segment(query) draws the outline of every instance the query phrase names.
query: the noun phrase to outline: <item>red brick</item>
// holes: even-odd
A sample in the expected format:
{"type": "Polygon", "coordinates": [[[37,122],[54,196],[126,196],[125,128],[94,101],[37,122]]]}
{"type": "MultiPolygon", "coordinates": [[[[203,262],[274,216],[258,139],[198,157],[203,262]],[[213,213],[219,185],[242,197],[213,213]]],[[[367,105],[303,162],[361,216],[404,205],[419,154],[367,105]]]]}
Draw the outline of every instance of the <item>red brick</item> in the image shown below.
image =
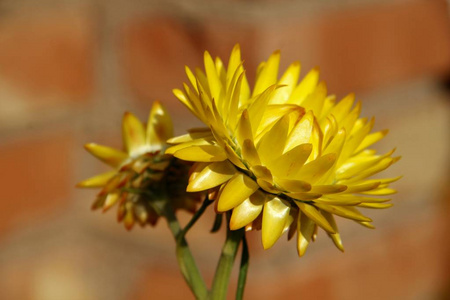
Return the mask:
{"type": "Polygon", "coordinates": [[[203,59],[202,52],[197,45],[189,24],[184,24],[180,21],[173,18],[161,16],[150,16],[143,18],[133,19],[126,23],[120,33],[119,46],[119,52],[124,78],[129,85],[133,96],[142,103],[145,108],[150,109],[152,101],[159,99],[173,111],[182,111],[187,113],[183,116],[189,115],[185,109],[172,94],[172,89],[182,86],[182,82],[186,81],[185,76],[184,66],[199,66],[203,59]]]}
{"type": "Polygon", "coordinates": [[[0,148],[0,164],[3,170],[0,182],[0,188],[2,192],[1,201],[2,209],[0,213],[0,233],[20,223],[33,217],[48,215],[65,206],[73,185],[70,181],[71,171],[71,150],[73,146],[73,140],[69,133],[57,133],[45,136],[37,136],[30,139],[22,139],[10,144],[3,144],[0,148]]]}
{"type": "Polygon", "coordinates": [[[284,66],[293,60],[301,60],[306,70],[316,65],[320,66],[323,74],[322,78],[327,81],[330,92],[344,94],[353,91],[366,91],[422,76],[438,75],[450,69],[450,24],[445,0],[417,0],[390,4],[367,6],[336,12],[324,13],[293,20],[288,18],[284,22],[276,24],[269,23],[264,30],[264,40],[259,48],[261,57],[267,57],[273,49],[281,48],[284,66]]]}
{"type": "Polygon", "coordinates": [[[78,12],[62,11],[55,10],[41,14],[32,14],[18,17],[12,16],[3,19],[0,23],[0,75],[2,79],[15,85],[35,96],[31,99],[37,99],[41,96],[67,96],[61,99],[83,99],[91,94],[93,87],[93,61],[94,39],[92,24],[87,17],[78,12]]]}

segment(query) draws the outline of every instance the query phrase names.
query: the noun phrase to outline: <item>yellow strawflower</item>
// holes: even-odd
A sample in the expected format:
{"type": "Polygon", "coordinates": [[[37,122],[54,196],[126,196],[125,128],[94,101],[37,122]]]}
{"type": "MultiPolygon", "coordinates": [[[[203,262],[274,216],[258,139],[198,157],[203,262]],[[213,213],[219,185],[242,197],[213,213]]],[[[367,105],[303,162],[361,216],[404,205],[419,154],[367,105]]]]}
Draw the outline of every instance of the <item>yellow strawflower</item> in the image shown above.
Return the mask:
{"type": "Polygon", "coordinates": [[[197,195],[184,192],[188,181],[188,172],[190,165],[171,156],[163,153],[167,147],[166,140],[173,136],[173,126],[170,117],[165,109],[159,102],[155,102],[151,109],[147,125],[143,124],[137,117],[128,112],[124,114],[122,125],[123,135],[124,151],[93,143],[85,144],[86,150],[99,159],[113,168],[114,170],[85,180],[79,183],[78,187],[91,188],[102,188],[92,206],[93,209],[102,208],[104,212],[118,202],[118,222],[122,221],[127,229],[131,229],[137,221],[142,226],[148,224],[155,225],[159,216],[151,204],[152,201],[158,201],[162,193],[169,193],[166,198],[170,199],[175,209],[185,209],[193,212],[196,208],[196,204],[199,200],[197,195]],[[141,193],[144,189],[147,193],[141,193]]]}
{"type": "Polygon", "coordinates": [[[251,89],[246,78],[241,59],[239,46],[235,45],[227,66],[217,57],[214,61],[207,51],[204,56],[205,72],[197,68],[194,72],[186,67],[189,84],[184,84],[184,90],[175,89],[174,94],[190,111],[206,124],[208,128],[193,129],[188,134],[170,139],[168,143],[175,144],[166,151],[183,160],[195,162],[187,190],[191,192],[209,190],[211,197],[216,199],[216,209],[219,213],[232,210],[230,228],[234,230],[244,227],[248,230],[261,228],[263,248],[269,249],[286,230],[290,239],[297,232],[297,247],[300,257],[304,254],[311,240],[315,239],[318,227],[323,228],[339,249],[344,251],[334,216],[339,216],[350,219],[366,227],[373,228],[371,219],[360,212],[359,208],[387,208],[392,206],[384,196],[396,193],[388,185],[400,178],[371,179],[372,176],[384,170],[397,161],[399,157],[392,157],[394,150],[381,155],[368,148],[386,135],[387,131],[371,132],[375,120],[359,117],[361,105],[358,101],[355,106],[353,93],[336,103],[335,96],[328,96],[325,82],[319,82],[319,69],[313,69],[299,81],[300,63],[292,63],[282,76],[278,77],[280,54],[278,50],[258,66],[255,86],[251,89]]]}

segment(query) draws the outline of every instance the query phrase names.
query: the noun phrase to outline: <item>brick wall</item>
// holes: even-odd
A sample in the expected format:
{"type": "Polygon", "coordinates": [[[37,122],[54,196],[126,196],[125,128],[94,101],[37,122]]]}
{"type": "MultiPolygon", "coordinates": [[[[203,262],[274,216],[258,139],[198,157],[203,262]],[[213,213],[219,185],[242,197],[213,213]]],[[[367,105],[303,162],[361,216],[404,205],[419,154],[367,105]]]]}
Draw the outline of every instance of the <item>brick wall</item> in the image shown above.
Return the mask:
{"type": "MultiPolygon", "coordinates": [[[[94,141],[115,146],[120,145],[120,120],[124,111],[129,110],[145,118],[153,100],[161,99],[172,113],[177,133],[200,123],[187,113],[170,92],[185,80],[184,65],[199,66],[205,49],[226,59],[233,45],[240,42],[250,81],[258,63],[276,49],[282,49],[282,68],[294,60],[302,60],[303,71],[319,65],[331,92],[341,96],[353,90],[363,102],[364,116],[376,115],[378,129],[390,128],[390,133],[380,149],[396,144],[403,158],[390,172],[406,176],[395,186],[399,188],[392,210],[372,213],[378,230],[370,231],[344,221],[340,225],[346,249],[346,254],[339,253],[326,239],[319,239],[304,258],[298,260],[293,243],[282,242],[263,252],[258,234],[250,234],[251,263],[246,294],[247,298],[274,299],[439,299],[449,295],[450,263],[448,168],[450,107],[448,92],[441,85],[450,71],[450,23],[446,1],[436,0],[267,1],[165,1],[153,0],[128,3],[117,0],[18,1],[0,1],[0,167],[1,209],[0,216],[0,299],[175,299],[188,294],[173,257],[173,243],[163,222],[153,229],[136,229],[129,233],[115,223],[115,213],[92,213],[89,209],[94,192],[74,189],[75,183],[102,170],[102,166],[81,149],[84,143],[94,141]]],[[[214,218],[211,211],[189,237],[203,272],[210,281],[223,238],[223,232],[211,236],[208,232],[214,218]]],[[[189,217],[181,212],[182,221],[189,217]]]]}

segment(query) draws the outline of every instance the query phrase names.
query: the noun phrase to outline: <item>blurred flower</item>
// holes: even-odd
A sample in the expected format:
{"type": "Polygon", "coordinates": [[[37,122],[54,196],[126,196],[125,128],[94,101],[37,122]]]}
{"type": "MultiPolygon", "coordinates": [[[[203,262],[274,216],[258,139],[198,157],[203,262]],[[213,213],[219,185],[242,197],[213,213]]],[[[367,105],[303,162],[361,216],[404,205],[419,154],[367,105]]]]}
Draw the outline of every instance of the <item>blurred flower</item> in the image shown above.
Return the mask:
{"type": "Polygon", "coordinates": [[[174,94],[195,115],[210,128],[191,130],[188,135],[172,138],[168,142],[176,145],[166,151],[181,159],[195,162],[187,191],[210,190],[210,195],[216,199],[216,209],[219,213],[232,210],[230,229],[262,229],[262,242],[265,249],[272,247],[284,232],[289,231],[288,239],[297,233],[297,247],[300,257],[304,254],[311,240],[315,238],[318,227],[323,228],[339,249],[343,251],[342,243],[335,220],[335,215],[353,220],[366,227],[373,228],[371,219],[360,212],[359,208],[386,208],[392,206],[384,196],[396,193],[388,185],[400,178],[368,179],[373,175],[383,171],[399,159],[391,156],[395,150],[382,154],[367,148],[387,135],[387,131],[371,132],[374,121],[359,117],[361,106],[359,102],[354,105],[354,94],[349,95],[337,103],[334,96],[328,96],[325,82],[319,82],[319,69],[312,69],[299,83],[300,63],[294,61],[280,78],[278,78],[280,55],[278,50],[258,66],[255,86],[250,89],[242,63],[238,44],[233,50],[227,68],[218,57],[215,62],[207,51],[204,56],[205,72],[197,68],[194,73],[186,66],[186,71],[190,84],[184,84],[184,90],[175,89],[174,94]]]}
{"type": "Polygon", "coordinates": [[[130,113],[125,113],[122,124],[124,151],[92,143],[86,144],[85,148],[94,156],[115,169],[85,180],[79,183],[78,187],[93,188],[102,188],[92,206],[93,209],[102,208],[104,212],[118,202],[118,222],[122,221],[127,229],[131,229],[136,221],[143,226],[147,224],[155,225],[159,217],[154,205],[157,201],[170,200],[175,209],[183,209],[194,212],[199,195],[187,193],[185,189],[188,179],[189,164],[164,153],[167,139],[173,136],[173,126],[170,117],[165,109],[159,102],[155,102],[152,107],[146,127],[137,117],[130,113]]]}

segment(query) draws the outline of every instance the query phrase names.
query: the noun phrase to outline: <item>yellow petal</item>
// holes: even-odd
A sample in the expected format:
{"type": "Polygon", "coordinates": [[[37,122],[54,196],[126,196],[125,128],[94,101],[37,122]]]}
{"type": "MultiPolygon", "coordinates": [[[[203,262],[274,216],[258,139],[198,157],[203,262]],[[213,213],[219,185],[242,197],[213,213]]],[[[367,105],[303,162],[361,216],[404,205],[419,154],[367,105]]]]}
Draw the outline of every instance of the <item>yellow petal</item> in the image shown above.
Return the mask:
{"type": "Polygon", "coordinates": [[[213,138],[210,128],[200,128],[203,130],[200,130],[200,129],[196,131],[190,132],[187,134],[171,138],[167,140],[167,143],[174,144],[178,144],[188,142],[190,142],[194,140],[203,138],[208,140],[212,138],[213,138]]]}
{"type": "Polygon", "coordinates": [[[359,152],[374,144],[383,138],[387,135],[389,131],[387,130],[381,130],[383,131],[376,132],[369,134],[365,137],[361,143],[355,151],[355,152],[359,152]]]}
{"type": "Polygon", "coordinates": [[[383,155],[363,156],[359,155],[355,157],[349,159],[342,165],[336,170],[336,180],[343,180],[348,179],[356,175],[360,175],[364,171],[376,166],[385,158],[390,157],[395,151],[395,147],[394,149],[383,155]]]}
{"type": "Polygon", "coordinates": [[[186,93],[179,89],[173,89],[172,91],[176,98],[182,103],[198,118],[203,121],[206,121],[199,113],[192,103],[190,99],[186,93]]]}
{"type": "Polygon", "coordinates": [[[208,145],[212,145],[212,140],[208,138],[200,138],[193,140],[175,145],[168,148],[165,152],[167,154],[173,154],[178,151],[180,150],[194,146],[208,145]]]}
{"type": "Polygon", "coordinates": [[[146,135],[144,127],[141,121],[137,117],[127,111],[124,115],[123,120],[122,126],[123,132],[123,139],[126,151],[132,156],[138,154],[144,148],[145,150],[146,140],[146,135]]]}
{"type": "Polygon", "coordinates": [[[226,153],[229,160],[236,166],[242,169],[246,170],[248,168],[242,162],[240,158],[231,147],[227,144],[223,145],[225,146],[224,149],[226,153]]]}
{"type": "Polygon", "coordinates": [[[268,193],[277,194],[279,193],[279,191],[271,181],[269,181],[262,179],[258,178],[257,181],[258,185],[264,190],[268,192],[268,193]]]}
{"type": "Polygon", "coordinates": [[[335,117],[338,123],[340,123],[348,114],[353,104],[355,99],[355,94],[351,93],[338,102],[338,104],[334,106],[330,113],[331,114],[335,117]]]}
{"type": "Polygon", "coordinates": [[[278,75],[278,71],[280,59],[280,51],[274,51],[265,64],[263,68],[260,72],[256,81],[252,96],[256,96],[264,91],[270,86],[276,84],[278,75]]]}
{"type": "Polygon", "coordinates": [[[189,180],[189,184],[187,188],[187,192],[195,192],[209,189],[218,186],[232,178],[237,171],[233,165],[227,161],[221,162],[215,162],[207,165],[200,173],[196,174],[195,179],[189,180]]]}
{"type": "Polygon", "coordinates": [[[334,201],[343,202],[347,201],[354,202],[353,200],[360,203],[366,202],[371,203],[380,203],[392,200],[390,199],[384,198],[370,197],[358,195],[342,193],[343,194],[329,194],[323,197],[330,199],[334,201]]]}
{"type": "Polygon", "coordinates": [[[289,100],[289,103],[297,104],[300,105],[305,98],[311,93],[313,92],[319,80],[319,68],[316,67],[309,72],[308,73],[301,81],[299,85],[293,91],[289,100]]]}
{"type": "Polygon", "coordinates": [[[327,88],[325,82],[320,82],[315,88],[312,93],[309,94],[304,100],[301,104],[302,106],[306,108],[306,110],[312,110],[315,116],[319,116],[321,112],[324,103],[327,96],[327,88]]]}
{"type": "Polygon", "coordinates": [[[302,181],[298,180],[286,179],[276,179],[276,184],[280,186],[282,190],[290,192],[307,192],[311,190],[311,186],[309,183],[302,181]]]}
{"type": "Polygon", "coordinates": [[[118,172],[114,171],[111,171],[106,173],[105,173],[92,177],[88,179],[84,180],[77,184],[77,187],[88,188],[96,188],[105,186],[110,179],[118,172]]]}
{"type": "Polygon", "coordinates": [[[167,111],[161,104],[159,101],[154,101],[149,117],[147,127],[147,132],[146,139],[147,145],[152,146],[156,145],[157,146],[155,150],[161,149],[166,143],[166,140],[173,136],[173,126],[172,121],[167,111]]]}
{"type": "Polygon", "coordinates": [[[114,193],[109,193],[106,197],[105,201],[103,205],[103,212],[105,212],[111,207],[118,201],[120,197],[120,193],[116,192],[114,193]]]}
{"type": "Polygon", "coordinates": [[[193,146],[182,149],[175,152],[174,156],[183,160],[189,161],[202,162],[208,162],[223,161],[227,159],[227,155],[221,147],[214,145],[202,145],[198,146],[193,146]]]}
{"type": "Polygon", "coordinates": [[[342,127],[342,128],[346,130],[346,132],[351,132],[353,128],[355,123],[359,117],[361,110],[361,103],[362,102],[358,101],[355,106],[343,119],[340,123],[342,127]]]}
{"type": "Polygon", "coordinates": [[[326,195],[314,200],[314,203],[320,203],[325,205],[340,206],[354,206],[359,204],[363,201],[362,200],[356,197],[351,197],[345,198],[341,197],[337,197],[334,195],[326,195]]]}
{"type": "Polygon", "coordinates": [[[320,198],[322,195],[323,194],[316,193],[298,192],[293,192],[291,193],[286,193],[286,195],[294,199],[305,201],[308,201],[320,198]]]}
{"type": "Polygon", "coordinates": [[[297,202],[295,202],[302,212],[311,219],[318,225],[328,232],[331,233],[335,233],[334,229],[332,227],[318,209],[311,205],[295,201],[297,202]]]}
{"type": "Polygon", "coordinates": [[[383,159],[378,163],[378,164],[372,167],[362,171],[355,176],[345,181],[346,184],[350,184],[354,182],[357,182],[380,172],[386,169],[390,166],[396,161],[394,158],[387,157],[383,159]]]}
{"type": "Polygon", "coordinates": [[[277,90],[271,99],[271,104],[283,104],[287,102],[297,83],[299,78],[301,66],[299,62],[293,62],[288,68],[282,76],[278,82],[279,85],[283,85],[283,87],[277,90]]]}
{"type": "Polygon", "coordinates": [[[220,80],[219,76],[215,67],[214,61],[212,59],[210,55],[207,51],[205,51],[204,56],[204,62],[205,66],[206,76],[211,94],[212,98],[216,100],[217,101],[219,100],[222,89],[222,84],[220,80]]]}
{"type": "Polygon", "coordinates": [[[224,187],[219,196],[219,199],[217,205],[217,211],[222,212],[227,211],[241,204],[244,200],[248,198],[259,188],[258,184],[246,175],[240,173],[235,175],[232,179],[230,179],[224,187]]]}
{"type": "Polygon", "coordinates": [[[328,235],[332,240],[335,245],[340,251],[344,252],[344,249],[340,235],[333,215],[325,211],[321,211],[322,215],[326,218],[330,225],[332,226],[336,233],[332,234],[328,233],[328,235]]]}
{"type": "Polygon", "coordinates": [[[245,161],[247,162],[252,166],[260,165],[261,163],[259,156],[253,142],[251,140],[247,139],[243,142],[242,149],[242,155],[245,161]]]}
{"type": "Polygon", "coordinates": [[[242,114],[238,123],[236,138],[237,138],[239,144],[242,145],[246,139],[253,141],[253,137],[251,124],[249,119],[249,115],[247,110],[244,110],[242,114]]]}
{"type": "Polygon", "coordinates": [[[310,192],[314,193],[327,194],[333,194],[342,192],[346,190],[348,186],[344,185],[340,185],[336,184],[337,185],[315,185],[311,188],[310,192]]]}
{"type": "Polygon", "coordinates": [[[287,202],[276,197],[272,199],[267,199],[264,205],[262,224],[262,241],[264,249],[268,249],[272,247],[282,234],[284,230],[286,222],[289,216],[290,206],[287,202]]]}
{"type": "Polygon", "coordinates": [[[312,111],[308,111],[297,124],[291,132],[287,138],[284,151],[288,151],[301,144],[309,143],[311,138],[312,133],[314,124],[314,116],[312,111]]]}
{"type": "Polygon", "coordinates": [[[257,165],[256,166],[252,166],[250,169],[253,174],[259,179],[261,179],[271,183],[273,183],[273,177],[269,169],[263,166],[257,165]]]}
{"type": "Polygon", "coordinates": [[[270,162],[282,155],[284,148],[288,131],[289,125],[289,116],[284,116],[262,137],[257,147],[258,153],[260,158],[264,165],[270,165],[270,162]]]}
{"type": "Polygon", "coordinates": [[[239,44],[236,44],[233,48],[229,59],[227,73],[227,86],[229,86],[232,79],[232,77],[235,72],[241,65],[241,57],[240,48],[239,44]]]}
{"type": "Polygon", "coordinates": [[[397,181],[403,177],[404,176],[396,176],[398,177],[390,178],[377,179],[365,180],[364,183],[381,182],[379,183],[383,185],[385,184],[389,184],[394,182],[397,181]]]}
{"type": "Polygon", "coordinates": [[[369,218],[363,215],[355,208],[351,206],[333,206],[320,203],[316,203],[315,205],[319,208],[330,213],[346,218],[351,219],[358,221],[365,222],[371,222],[373,221],[369,218]]]}
{"type": "Polygon", "coordinates": [[[126,161],[129,157],[127,153],[105,146],[100,145],[93,143],[89,143],[84,146],[86,150],[99,159],[112,167],[117,168],[126,161]]]}
{"type": "Polygon", "coordinates": [[[239,229],[249,224],[255,220],[259,215],[262,211],[265,199],[264,193],[257,191],[251,195],[248,199],[244,200],[240,205],[236,206],[233,210],[230,222],[230,229],[235,230],[239,229]]]}
{"type": "Polygon", "coordinates": [[[346,133],[345,129],[340,129],[337,133],[333,138],[332,141],[328,144],[323,153],[323,155],[330,153],[335,153],[338,155],[339,155],[346,139],[346,133]]]}
{"type": "Polygon", "coordinates": [[[357,206],[359,207],[365,208],[382,209],[389,208],[393,206],[395,204],[389,203],[362,203],[357,206]]]}
{"type": "Polygon", "coordinates": [[[312,237],[315,230],[315,223],[303,213],[299,213],[298,215],[297,224],[297,248],[298,254],[301,258],[304,255],[310,243],[312,237]]]}
{"type": "Polygon", "coordinates": [[[330,153],[320,157],[319,158],[308,163],[301,168],[297,174],[295,174],[295,178],[301,180],[308,182],[312,184],[319,180],[333,165],[335,162],[337,157],[335,153],[330,153]]]}
{"type": "Polygon", "coordinates": [[[242,83],[245,77],[245,73],[243,71],[238,78],[233,90],[229,106],[228,120],[230,128],[235,128],[237,123],[238,119],[239,101],[241,97],[242,83]]]}
{"type": "Polygon", "coordinates": [[[376,195],[380,196],[385,195],[389,195],[397,193],[398,192],[394,189],[388,188],[382,188],[378,189],[369,191],[361,192],[362,194],[371,195],[376,195]]]}
{"type": "Polygon", "coordinates": [[[312,150],[312,144],[302,144],[297,146],[286,152],[279,157],[274,160],[269,166],[272,171],[274,175],[283,178],[289,178],[292,174],[296,174],[304,164],[310,155],[312,150]]]}
{"type": "Polygon", "coordinates": [[[346,192],[347,193],[359,193],[369,191],[377,188],[380,184],[380,182],[371,182],[373,183],[369,183],[358,185],[348,186],[346,192]]]}
{"type": "Polygon", "coordinates": [[[270,99],[271,99],[274,92],[279,86],[275,85],[271,85],[262,93],[260,95],[256,96],[254,102],[253,100],[248,109],[249,117],[254,136],[256,134],[263,116],[270,99]]]}
{"type": "Polygon", "coordinates": [[[361,225],[367,228],[371,229],[375,229],[375,225],[374,227],[370,222],[364,222],[354,221],[361,225]]]}

